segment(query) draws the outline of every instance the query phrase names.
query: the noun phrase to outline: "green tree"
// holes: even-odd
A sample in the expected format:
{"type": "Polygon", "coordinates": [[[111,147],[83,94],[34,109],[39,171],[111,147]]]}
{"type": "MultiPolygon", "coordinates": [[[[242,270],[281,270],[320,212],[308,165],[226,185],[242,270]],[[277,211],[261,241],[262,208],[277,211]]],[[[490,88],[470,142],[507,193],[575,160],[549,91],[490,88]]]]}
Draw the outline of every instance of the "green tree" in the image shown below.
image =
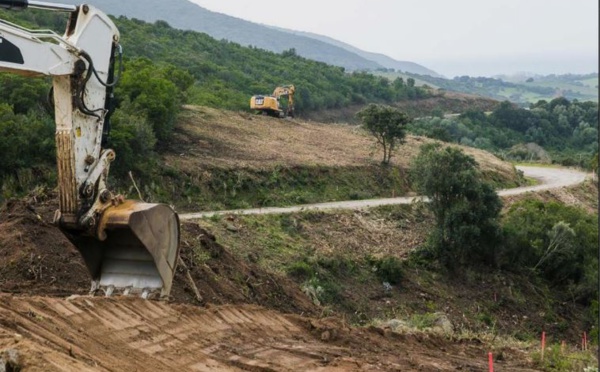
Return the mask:
{"type": "Polygon", "coordinates": [[[412,120],[404,113],[392,107],[373,104],[371,104],[357,114],[366,129],[376,138],[378,143],[383,147],[383,157],[382,164],[389,164],[393,151],[397,144],[401,144],[404,142],[406,127],[412,120]]]}
{"type": "Polygon", "coordinates": [[[189,73],[178,69],[168,64],[157,65],[145,57],[127,62],[125,66],[125,71],[116,90],[116,97],[121,100],[128,99],[132,106],[132,111],[145,115],[152,125],[155,136],[160,141],[166,141],[170,139],[180,104],[185,103],[186,91],[193,83],[193,79],[189,73]]]}
{"type": "Polygon", "coordinates": [[[0,102],[9,102],[13,107],[14,114],[25,114],[33,109],[40,109],[44,107],[47,100],[48,93],[50,88],[50,84],[46,79],[38,78],[24,77],[8,73],[0,73],[0,102]]]}
{"type": "Polygon", "coordinates": [[[151,173],[151,169],[155,164],[156,155],[154,149],[157,141],[152,126],[144,115],[133,109],[131,104],[127,98],[121,105],[120,109],[116,111],[113,117],[111,134],[109,138],[109,147],[113,148],[117,155],[112,167],[110,170],[120,177],[125,177],[128,171],[133,171],[137,174],[143,176],[151,173]]]}
{"type": "Polygon", "coordinates": [[[453,270],[463,265],[478,264],[495,264],[495,250],[501,238],[498,217],[502,207],[500,199],[490,184],[482,181],[474,158],[453,147],[444,148],[438,144],[423,145],[420,153],[413,161],[411,168],[411,179],[417,190],[429,198],[428,205],[435,217],[436,222],[429,241],[437,259],[448,269],[453,270]]]}

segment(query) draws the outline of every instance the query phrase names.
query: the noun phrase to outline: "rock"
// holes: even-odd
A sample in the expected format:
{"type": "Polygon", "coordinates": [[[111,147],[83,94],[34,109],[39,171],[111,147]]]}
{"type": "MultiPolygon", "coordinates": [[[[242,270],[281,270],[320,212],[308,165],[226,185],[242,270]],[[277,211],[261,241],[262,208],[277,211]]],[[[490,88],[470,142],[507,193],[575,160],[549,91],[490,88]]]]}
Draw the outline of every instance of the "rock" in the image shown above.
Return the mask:
{"type": "Polygon", "coordinates": [[[448,316],[444,313],[439,312],[434,314],[436,317],[433,323],[433,329],[437,329],[441,331],[446,335],[450,335],[454,333],[454,328],[452,323],[449,319],[448,316]]]}
{"type": "Polygon", "coordinates": [[[19,362],[19,352],[15,349],[7,349],[0,352],[0,372],[20,371],[22,368],[19,362]]]}
{"type": "Polygon", "coordinates": [[[409,330],[411,329],[410,325],[406,322],[401,320],[396,319],[392,319],[382,324],[383,329],[384,328],[388,328],[393,331],[395,332],[399,332],[409,330]]]}
{"type": "Polygon", "coordinates": [[[240,229],[236,226],[232,224],[228,223],[227,223],[225,227],[228,231],[233,232],[238,232],[239,230],[240,229]]]}

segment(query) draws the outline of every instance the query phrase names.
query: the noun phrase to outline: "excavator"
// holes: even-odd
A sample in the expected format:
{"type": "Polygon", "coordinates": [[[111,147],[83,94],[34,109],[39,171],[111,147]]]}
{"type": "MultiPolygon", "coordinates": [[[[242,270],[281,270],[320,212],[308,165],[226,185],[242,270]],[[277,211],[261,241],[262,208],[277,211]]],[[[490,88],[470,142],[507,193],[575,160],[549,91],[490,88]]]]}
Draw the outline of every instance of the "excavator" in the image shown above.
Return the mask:
{"type": "Polygon", "coordinates": [[[295,85],[284,85],[275,88],[273,94],[269,96],[259,95],[251,96],[250,105],[251,110],[255,110],[259,113],[266,115],[282,118],[289,117],[294,117],[294,101],[295,85]],[[289,103],[284,107],[281,103],[281,98],[286,97],[289,103]]]}
{"type": "Polygon", "coordinates": [[[107,15],[92,6],[84,4],[77,6],[25,0],[0,0],[0,8],[20,10],[34,8],[68,13],[68,23],[63,36],[49,30],[29,30],[0,18],[0,72],[9,72],[28,77],[47,76],[52,78],[52,97],[56,127],[55,136],[58,173],[59,205],[54,221],[81,254],[92,279],[90,294],[95,295],[130,295],[150,299],[164,299],[169,297],[179,255],[180,228],[178,215],[169,205],[147,203],[134,200],[125,200],[123,196],[114,194],[108,187],[107,182],[110,165],[116,155],[112,149],[104,148],[110,125],[109,120],[113,106],[113,91],[122,71],[122,49],[119,43],[120,33],[107,15]]]}

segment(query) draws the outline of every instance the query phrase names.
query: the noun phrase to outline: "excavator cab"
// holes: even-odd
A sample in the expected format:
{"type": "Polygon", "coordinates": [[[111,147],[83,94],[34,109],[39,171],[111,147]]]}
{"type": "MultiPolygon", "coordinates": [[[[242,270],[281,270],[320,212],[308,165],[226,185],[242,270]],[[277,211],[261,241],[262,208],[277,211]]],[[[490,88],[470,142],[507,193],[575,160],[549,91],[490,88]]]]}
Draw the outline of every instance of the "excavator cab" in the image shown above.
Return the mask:
{"type": "Polygon", "coordinates": [[[112,20],[99,10],[86,4],[77,6],[27,0],[0,0],[0,8],[13,9],[35,8],[66,12],[70,15],[65,33],[61,36],[49,30],[30,30],[0,19],[0,70],[15,73],[26,77],[39,76],[51,76],[53,80],[53,94],[56,128],[55,134],[57,157],[59,193],[59,209],[55,217],[55,222],[80,252],[92,278],[91,294],[133,294],[148,298],[164,298],[169,296],[178,260],[180,235],[178,214],[167,204],[153,204],[130,200],[114,194],[107,187],[109,168],[116,155],[114,150],[103,148],[107,123],[112,107],[110,100],[122,68],[115,69],[115,59],[121,60],[120,35],[112,20]]]}
{"type": "Polygon", "coordinates": [[[281,118],[290,117],[294,117],[294,103],[295,85],[284,85],[282,86],[276,87],[272,95],[256,95],[251,97],[250,102],[250,108],[258,113],[262,113],[262,114],[281,118]]]}

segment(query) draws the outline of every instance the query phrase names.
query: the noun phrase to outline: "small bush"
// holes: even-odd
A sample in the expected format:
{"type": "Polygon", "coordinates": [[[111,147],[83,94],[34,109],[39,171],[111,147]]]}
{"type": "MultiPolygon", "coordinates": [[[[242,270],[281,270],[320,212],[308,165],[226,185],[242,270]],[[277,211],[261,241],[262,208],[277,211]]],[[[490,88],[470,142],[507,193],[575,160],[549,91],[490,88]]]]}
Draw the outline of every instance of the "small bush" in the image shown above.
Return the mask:
{"type": "Polygon", "coordinates": [[[562,353],[560,344],[553,344],[546,347],[544,354],[544,360],[542,361],[540,352],[535,352],[533,355],[533,361],[545,371],[597,371],[597,362],[592,352],[590,351],[578,351],[566,350],[562,353]]]}
{"type": "Polygon", "coordinates": [[[301,280],[307,280],[315,275],[315,271],[312,265],[304,261],[296,261],[290,265],[287,269],[287,273],[292,277],[301,280]]]}
{"type": "Polygon", "coordinates": [[[371,260],[371,264],[375,267],[377,277],[383,281],[388,282],[391,284],[399,284],[403,277],[403,264],[401,260],[392,256],[388,256],[380,259],[371,260]]]}

